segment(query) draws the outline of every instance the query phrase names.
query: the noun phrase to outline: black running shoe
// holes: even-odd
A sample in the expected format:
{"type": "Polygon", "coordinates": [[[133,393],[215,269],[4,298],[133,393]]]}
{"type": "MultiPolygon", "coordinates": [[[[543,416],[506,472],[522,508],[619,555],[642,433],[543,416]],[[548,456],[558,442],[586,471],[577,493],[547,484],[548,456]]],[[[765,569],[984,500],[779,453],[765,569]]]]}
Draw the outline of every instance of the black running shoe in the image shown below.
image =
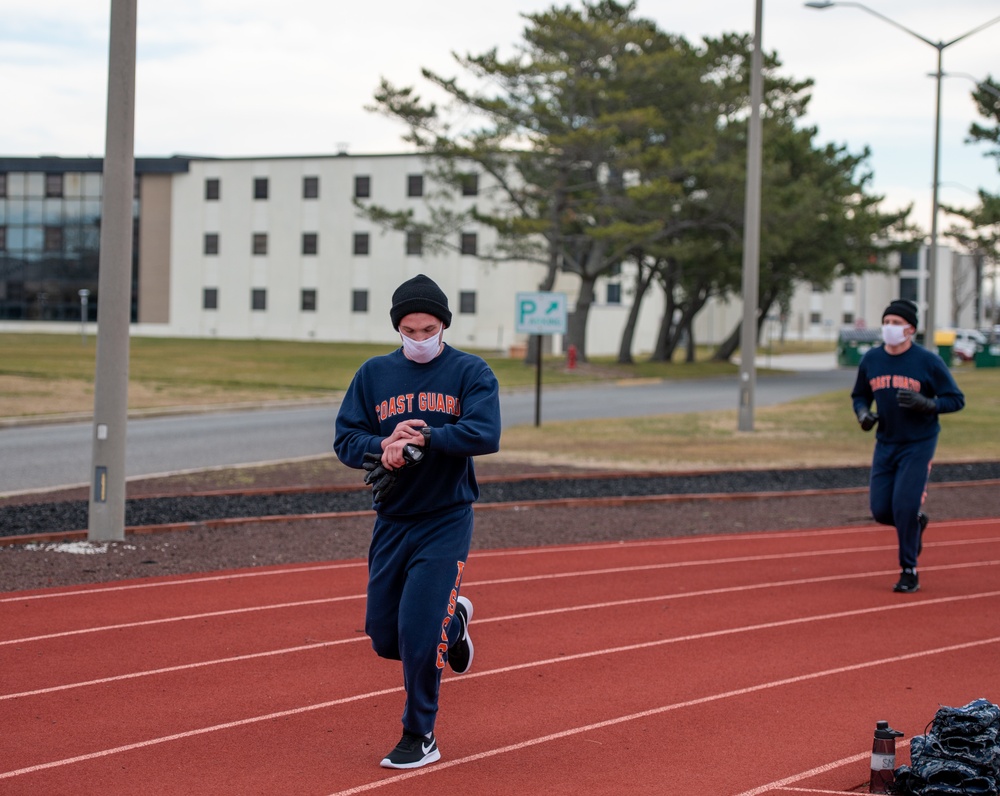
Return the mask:
{"type": "Polygon", "coordinates": [[[922,551],[922,540],[924,532],[929,522],[929,518],[924,512],[918,512],[919,533],[918,538],[918,556],[922,551]]]}
{"type": "Polygon", "coordinates": [[[401,740],[389,754],[381,761],[380,765],[385,768],[404,769],[418,768],[434,762],[440,760],[440,753],[433,733],[428,737],[404,730],[401,740]]]}
{"type": "Polygon", "coordinates": [[[911,568],[904,568],[901,573],[899,580],[894,587],[894,592],[909,593],[915,592],[919,590],[919,583],[918,576],[915,570],[911,568]]]}
{"type": "Polygon", "coordinates": [[[448,649],[448,663],[455,673],[460,674],[466,673],[471,667],[474,655],[474,647],[469,632],[469,624],[473,615],[473,603],[465,597],[459,596],[455,611],[455,618],[460,622],[460,632],[458,638],[448,649]]]}

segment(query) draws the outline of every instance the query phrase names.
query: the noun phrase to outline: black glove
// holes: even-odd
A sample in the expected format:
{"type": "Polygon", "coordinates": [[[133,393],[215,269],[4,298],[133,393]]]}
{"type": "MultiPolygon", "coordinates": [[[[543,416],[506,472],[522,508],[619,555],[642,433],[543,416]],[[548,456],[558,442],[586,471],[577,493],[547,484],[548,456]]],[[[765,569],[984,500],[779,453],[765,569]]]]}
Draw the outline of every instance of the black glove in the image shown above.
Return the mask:
{"type": "Polygon", "coordinates": [[[936,401],[912,390],[904,389],[897,390],[897,398],[898,404],[902,407],[919,413],[930,414],[937,412],[937,408],[936,401]]]}
{"type": "Polygon", "coordinates": [[[381,455],[372,453],[364,453],[363,469],[367,471],[364,480],[365,484],[372,487],[373,502],[381,502],[394,488],[397,479],[396,472],[388,470],[381,464],[381,455]]]}
{"type": "Polygon", "coordinates": [[[857,418],[863,431],[868,432],[878,423],[878,416],[872,413],[866,407],[857,412],[857,418]]]}

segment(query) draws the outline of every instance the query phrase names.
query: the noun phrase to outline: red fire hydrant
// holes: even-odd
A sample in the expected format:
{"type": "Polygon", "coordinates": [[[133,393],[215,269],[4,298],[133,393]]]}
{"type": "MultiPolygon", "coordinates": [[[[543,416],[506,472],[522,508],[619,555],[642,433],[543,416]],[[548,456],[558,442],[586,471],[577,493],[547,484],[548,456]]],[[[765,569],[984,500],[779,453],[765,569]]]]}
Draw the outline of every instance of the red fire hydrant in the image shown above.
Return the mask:
{"type": "Polygon", "coordinates": [[[570,344],[567,349],[567,367],[571,370],[576,367],[577,359],[577,349],[574,344],[570,344]]]}

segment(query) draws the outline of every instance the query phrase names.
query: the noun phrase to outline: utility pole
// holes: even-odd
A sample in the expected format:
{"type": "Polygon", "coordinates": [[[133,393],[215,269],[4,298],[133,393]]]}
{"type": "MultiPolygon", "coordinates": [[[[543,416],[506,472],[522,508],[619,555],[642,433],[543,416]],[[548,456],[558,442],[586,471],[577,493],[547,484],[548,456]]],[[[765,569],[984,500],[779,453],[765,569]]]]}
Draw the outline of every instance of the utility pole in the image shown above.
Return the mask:
{"type": "Polygon", "coordinates": [[[92,541],[124,540],[125,464],[131,299],[134,172],[134,115],[137,0],[111,0],[106,145],[103,167],[103,190],[99,260],[97,349],[96,354],[92,481],[89,505],[88,539],[92,541]]]}

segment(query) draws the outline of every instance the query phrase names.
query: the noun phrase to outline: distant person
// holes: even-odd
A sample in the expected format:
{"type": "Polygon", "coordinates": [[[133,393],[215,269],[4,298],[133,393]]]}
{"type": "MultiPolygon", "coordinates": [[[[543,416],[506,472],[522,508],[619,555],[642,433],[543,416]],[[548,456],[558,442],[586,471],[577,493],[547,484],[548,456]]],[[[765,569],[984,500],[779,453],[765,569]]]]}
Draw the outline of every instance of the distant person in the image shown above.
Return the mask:
{"type": "Polygon", "coordinates": [[[901,573],[893,591],[907,593],[919,591],[917,560],[922,548],[922,537],[930,519],[922,510],[940,426],[937,415],[959,411],[964,407],[965,399],[941,357],[914,343],[918,316],[918,305],[906,299],[895,299],[884,311],[882,321],[883,346],[870,349],[861,359],[852,396],[854,411],[864,432],[877,427],[870,479],[870,508],[875,521],[896,527],[901,573]],[[870,410],[874,399],[877,413],[870,410]]]}
{"type": "Polygon", "coordinates": [[[402,661],[406,701],[402,716],[403,734],[398,744],[380,762],[384,768],[415,769],[441,759],[434,732],[442,670],[447,663],[458,674],[468,672],[475,654],[468,627],[473,615],[473,603],[459,592],[473,532],[473,504],[480,494],[471,457],[498,451],[501,427],[497,378],[483,359],[444,344],[443,333],[453,320],[445,294],[430,278],[421,274],[401,284],[393,294],[390,320],[401,336],[402,348],[366,361],[354,376],[336,418],[335,452],[345,465],[366,470],[365,482],[371,485],[376,516],[369,550],[366,631],[378,656],[402,661]]]}

